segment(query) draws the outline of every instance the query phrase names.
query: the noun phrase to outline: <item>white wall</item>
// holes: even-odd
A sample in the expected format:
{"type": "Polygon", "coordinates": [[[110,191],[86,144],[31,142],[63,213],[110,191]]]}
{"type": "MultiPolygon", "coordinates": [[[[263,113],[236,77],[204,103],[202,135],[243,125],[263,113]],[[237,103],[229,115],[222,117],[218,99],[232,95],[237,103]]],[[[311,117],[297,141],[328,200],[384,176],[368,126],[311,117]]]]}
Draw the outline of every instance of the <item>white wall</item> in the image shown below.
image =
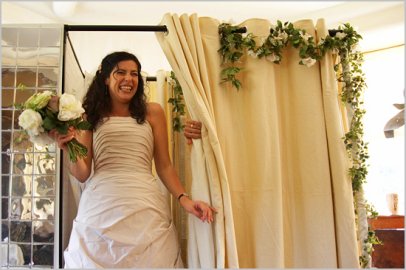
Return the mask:
{"type": "MultiPolygon", "coordinates": [[[[11,24],[44,24],[51,23],[74,24],[125,25],[157,25],[165,13],[189,14],[196,13],[200,16],[209,16],[222,21],[229,21],[238,24],[249,18],[264,18],[270,20],[273,24],[278,18],[282,21],[295,21],[301,19],[312,19],[325,18],[328,28],[336,28],[340,23],[350,22],[364,38],[359,49],[366,51],[399,44],[404,44],[404,1],[298,1],[294,2],[290,1],[96,1],[76,2],[73,15],[68,15],[60,13],[56,14],[52,7],[52,1],[2,1],[2,23],[11,24]]],[[[90,73],[94,73],[103,56],[110,52],[118,50],[129,50],[137,55],[143,65],[143,70],[153,76],[158,69],[171,70],[153,33],[139,32],[100,33],[94,32],[71,32],[71,37],[83,70],[90,73]]]]}

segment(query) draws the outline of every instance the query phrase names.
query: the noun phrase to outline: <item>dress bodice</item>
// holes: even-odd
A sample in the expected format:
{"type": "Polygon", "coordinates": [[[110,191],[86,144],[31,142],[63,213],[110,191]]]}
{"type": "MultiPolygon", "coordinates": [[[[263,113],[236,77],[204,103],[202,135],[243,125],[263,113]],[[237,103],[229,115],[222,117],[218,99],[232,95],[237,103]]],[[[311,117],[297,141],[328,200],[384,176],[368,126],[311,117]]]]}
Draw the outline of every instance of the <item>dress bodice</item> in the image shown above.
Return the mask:
{"type": "Polygon", "coordinates": [[[146,121],[142,124],[137,123],[136,119],[129,117],[110,117],[105,119],[103,123],[99,126],[93,134],[94,172],[118,172],[123,173],[127,172],[132,173],[151,173],[151,167],[153,155],[153,137],[151,125],[146,121]]]}

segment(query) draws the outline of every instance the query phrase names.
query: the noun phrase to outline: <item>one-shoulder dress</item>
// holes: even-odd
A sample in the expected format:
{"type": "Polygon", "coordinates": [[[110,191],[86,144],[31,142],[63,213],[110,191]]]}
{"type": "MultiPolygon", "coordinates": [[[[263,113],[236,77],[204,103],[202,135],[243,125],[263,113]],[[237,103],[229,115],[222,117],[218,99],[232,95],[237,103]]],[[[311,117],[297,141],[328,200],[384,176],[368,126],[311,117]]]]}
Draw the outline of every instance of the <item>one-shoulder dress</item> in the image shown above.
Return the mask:
{"type": "Polygon", "coordinates": [[[80,200],[77,216],[74,221],[69,243],[64,253],[65,268],[172,268],[183,267],[176,231],[171,218],[168,202],[152,172],[153,146],[153,138],[152,129],[149,123],[139,124],[132,117],[110,117],[96,129],[93,135],[93,146],[94,174],[88,181],[80,200]]]}

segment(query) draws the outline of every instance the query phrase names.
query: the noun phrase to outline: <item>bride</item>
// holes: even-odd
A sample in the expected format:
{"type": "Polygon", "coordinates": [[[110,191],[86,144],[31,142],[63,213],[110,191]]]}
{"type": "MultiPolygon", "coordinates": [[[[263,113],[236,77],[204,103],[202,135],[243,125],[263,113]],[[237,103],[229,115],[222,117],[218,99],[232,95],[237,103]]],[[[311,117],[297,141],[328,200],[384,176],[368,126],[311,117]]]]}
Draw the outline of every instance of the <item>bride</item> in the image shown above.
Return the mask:
{"type": "Polygon", "coordinates": [[[64,253],[65,268],[162,268],[183,267],[175,230],[170,214],[170,209],[165,196],[161,191],[156,178],[152,175],[152,160],[154,160],[158,175],[172,195],[176,197],[184,209],[204,222],[213,223],[215,209],[204,202],[192,200],[186,193],[170,161],[164,111],[158,103],[146,103],[140,62],[134,55],[126,52],[114,52],[104,58],[89,88],[84,100],[85,117],[92,125],[92,130],[78,132],[72,128],[65,134],[59,134],[55,129],[49,133],[57,142],[58,146],[67,153],[67,142],[75,138],[88,148],[88,156],[68,165],[70,173],[81,182],[87,182],[86,188],[81,197],[77,215],[74,221],[69,244],[64,253]],[[90,178],[92,163],[94,167],[94,173],[90,178]]]}

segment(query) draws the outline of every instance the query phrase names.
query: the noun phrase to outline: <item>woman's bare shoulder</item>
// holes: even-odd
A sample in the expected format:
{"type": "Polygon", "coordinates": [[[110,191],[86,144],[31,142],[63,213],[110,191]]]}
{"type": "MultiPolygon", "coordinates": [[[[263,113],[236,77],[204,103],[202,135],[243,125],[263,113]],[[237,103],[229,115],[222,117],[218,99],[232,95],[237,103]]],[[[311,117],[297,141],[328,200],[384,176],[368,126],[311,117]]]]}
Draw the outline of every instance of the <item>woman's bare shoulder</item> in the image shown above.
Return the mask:
{"type": "Polygon", "coordinates": [[[164,115],[164,111],[162,107],[159,103],[153,102],[148,102],[147,105],[147,120],[152,123],[156,122],[157,121],[164,115]]]}
{"type": "Polygon", "coordinates": [[[155,115],[161,113],[163,113],[163,109],[161,105],[159,103],[153,102],[148,102],[147,105],[147,115],[155,115]]]}

